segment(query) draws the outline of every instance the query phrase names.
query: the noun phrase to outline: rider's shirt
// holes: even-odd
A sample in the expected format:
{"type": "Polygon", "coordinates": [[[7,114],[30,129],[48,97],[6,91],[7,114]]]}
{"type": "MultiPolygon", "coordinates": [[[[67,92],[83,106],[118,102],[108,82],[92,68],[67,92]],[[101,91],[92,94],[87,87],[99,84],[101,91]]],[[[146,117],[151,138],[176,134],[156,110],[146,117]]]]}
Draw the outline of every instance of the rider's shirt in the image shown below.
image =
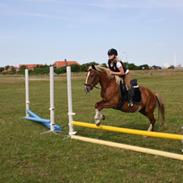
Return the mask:
{"type": "Polygon", "coordinates": [[[108,60],[108,65],[110,69],[111,70],[115,72],[119,72],[120,71],[119,68],[122,67],[123,67],[123,68],[125,75],[128,74],[129,70],[127,69],[126,68],[126,67],[122,61],[117,59],[118,60],[112,61],[108,60]]]}

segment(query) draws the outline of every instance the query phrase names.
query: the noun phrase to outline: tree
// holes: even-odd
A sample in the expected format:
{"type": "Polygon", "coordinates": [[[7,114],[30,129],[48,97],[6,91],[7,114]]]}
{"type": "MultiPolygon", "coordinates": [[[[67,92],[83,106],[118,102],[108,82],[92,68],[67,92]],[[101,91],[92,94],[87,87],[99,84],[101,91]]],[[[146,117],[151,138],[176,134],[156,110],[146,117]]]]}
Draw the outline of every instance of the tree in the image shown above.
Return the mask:
{"type": "Polygon", "coordinates": [[[58,74],[66,73],[66,67],[61,67],[63,68],[55,68],[55,73],[58,74]]]}
{"type": "Polygon", "coordinates": [[[15,74],[16,72],[16,68],[13,66],[12,65],[9,69],[9,72],[7,73],[11,74],[15,74]]]}
{"type": "Polygon", "coordinates": [[[0,72],[1,74],[4,70],[4,67],[0,67],[0,72]]]}
{"type": "Polygon", "coordinates": [[[4,67],[4,70],[8,70],[10,67],[11,66],[7,65],[4,67]]]}
{"type": "Polygon", "coordinates": [[[79,67],[81,68],[80,71],[84,72],[88,72],[87,71],[89,67],[89,66],[94,65],[100,65],[98,63],[94,62],[91,62],[83,64],[79,67]]]}
{"type": "Polygon", "coordinates": [[[139,68],[141,70],[149,70],[150,69],[148,65],[146,64],[142,64],[144,65],[140,65],[139,68]]]}
{"type": "Polygon", "coordinates": [[[167,68],[169,69],[175,69],[175,67],[176,66],[172,65],[167,68]]]}
{"type": "Polygon", "coordinates": [[[126,63],[128,69],[133,70],[138,70],[140,68],[137,66],[133,63],[126,63]]]}
{"type": "Polygon", "coordinates": [[[75,65],[71,65],[71,68],[72,72],[80,72],[81,70],[81,69],[80,65],[74,64],[75,65]]]}
{"type": "Polygon", "coordinates": [[[154,65],[153,64],[152,69],[163,69],[159,66],[154,65]]]}
{"type": "Polygon", "coordinates": [[[19,68],[19,69],[18,73],[23,74],[24,74],[24,72],[26,68],[26,66],[25,65],[21,65],[19,68]]]}
{"type": "Polygon", "coordinates": [[[32,73],[39,74],[48,74],[49,72],[49,66],[47,65],[39,65],[35,68],[34,69],[32,73]]]}

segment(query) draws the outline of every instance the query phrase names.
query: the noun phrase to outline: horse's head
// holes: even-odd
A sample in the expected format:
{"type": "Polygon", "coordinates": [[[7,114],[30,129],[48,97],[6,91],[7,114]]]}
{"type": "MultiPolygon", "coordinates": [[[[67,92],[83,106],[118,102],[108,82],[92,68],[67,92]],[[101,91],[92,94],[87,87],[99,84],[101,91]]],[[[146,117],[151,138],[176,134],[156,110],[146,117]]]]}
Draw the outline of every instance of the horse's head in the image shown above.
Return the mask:
{"type": "Polygon", "coordinates": [[[93,65],[89,67],[88,72],[86,78],[86,80],[84,86],[85,84],[85,89],[86,93],[90,92],[93,88],[94,87],[98,84],[99,80],[99,71],[97,71],[96,67],[93,65]]]}

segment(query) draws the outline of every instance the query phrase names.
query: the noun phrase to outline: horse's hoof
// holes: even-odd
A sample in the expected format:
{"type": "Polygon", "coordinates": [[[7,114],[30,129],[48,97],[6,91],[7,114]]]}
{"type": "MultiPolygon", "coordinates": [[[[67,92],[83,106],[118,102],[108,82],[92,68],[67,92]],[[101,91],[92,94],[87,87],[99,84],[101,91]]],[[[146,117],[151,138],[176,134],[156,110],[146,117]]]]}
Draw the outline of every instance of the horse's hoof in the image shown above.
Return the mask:
{"type": "Polygon", "coordinates": [[[105,120],[105,115],[103,115],[102,118],[102,120],[105,120]]]}
{"type": "Polygon", "coordinates": [[[96,126],[100,126],[101,122],[99,121],[95,121],[96,126]]]}

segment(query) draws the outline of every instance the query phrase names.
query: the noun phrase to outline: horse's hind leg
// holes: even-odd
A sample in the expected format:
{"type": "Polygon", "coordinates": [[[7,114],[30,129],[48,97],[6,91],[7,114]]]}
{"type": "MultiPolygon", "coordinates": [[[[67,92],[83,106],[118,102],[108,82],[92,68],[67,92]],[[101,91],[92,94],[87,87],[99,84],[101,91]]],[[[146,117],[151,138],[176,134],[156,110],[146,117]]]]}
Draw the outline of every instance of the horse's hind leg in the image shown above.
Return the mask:
{"type": "Polygon", "coordinates": [[[156,121],[153,113],[148,113],[144,111],[146,110],[140,110],[142,111],[138,111],[149,119],[150,125],[148,129],[148,131],[154,131],[154,126],[156,121]]]}
{"type": "Polygon", "coordinates": [[[147,115],[148,118],[150,122],[150,127],[149,125],[148,131],[154,131],[154,126],[156,121],[153,113],[151,113],[147,115]]]}

